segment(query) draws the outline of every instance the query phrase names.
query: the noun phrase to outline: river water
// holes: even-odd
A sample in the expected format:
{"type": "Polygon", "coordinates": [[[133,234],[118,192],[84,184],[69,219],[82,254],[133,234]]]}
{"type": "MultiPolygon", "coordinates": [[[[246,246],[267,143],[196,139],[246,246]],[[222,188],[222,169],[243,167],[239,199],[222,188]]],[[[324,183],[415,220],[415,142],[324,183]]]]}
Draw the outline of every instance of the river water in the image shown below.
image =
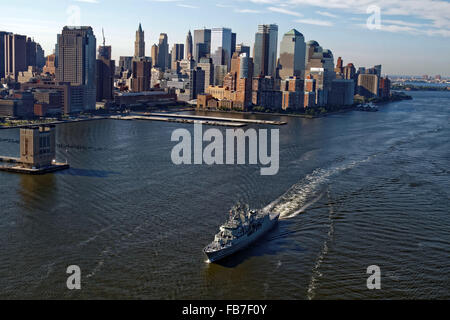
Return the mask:
{"type": "MultiPolygon", "coordinates": [[[[376,113],[354,111],[316,119],[276,117],[289,123],[280,127],[251,125],[246,128],[280,128],[280,170],[276,176],[261,176],[259,165],[195,165],[175,166],[171,160],[171,151],[175,143],[170,141],[173,130],[183,128],[193,131],[193,125],[161,122],[105,120],[57,126],[58,160],[69,160],[71,170],[42,176],[28,176],[0,172],[0,298],[54,298],[223,299],[437,299],[450,299],[450,92],[410,92],[414,100],[386,104],[376,113]],[[254,245],[219,264],[207,264],[201,249],[213,239],[220,224],[226,220],[228,210],[239,201],[256,208],[269,207],[282,216],[278,226],[254,245]],[[66,288],[66,267],[77,264],[82,270],[82,290],[72,292],[66,288]],[[381,268],[381,290],[368,290],[366,270],[372,264],[381,268]]],[[[18,156],[18,130],[0,130],[0,155],[18,156]]]]}

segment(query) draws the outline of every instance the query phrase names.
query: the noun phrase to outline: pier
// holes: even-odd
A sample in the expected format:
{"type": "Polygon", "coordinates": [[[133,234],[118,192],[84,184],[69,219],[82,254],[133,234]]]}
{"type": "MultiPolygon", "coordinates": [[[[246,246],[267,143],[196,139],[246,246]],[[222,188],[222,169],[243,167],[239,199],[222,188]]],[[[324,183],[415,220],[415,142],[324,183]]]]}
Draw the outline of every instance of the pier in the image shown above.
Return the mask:
{"type": "Polygon", "coordinates": [[[145,115],[137,116],[111,116],[110,119],[121,120],[129,120],[127,121],[136,120],[159,121],[171,122],[180,123],[187,123],[189,124],[200,123],[203,125],[219,126],[238,127],[242,127],[248,124],[240,122],[223,121],[205,120],[187,119],[180,117],[167,117],[163,114],[160,116],[143,116],[145,115]]]}
{"type": "Polygon", "coordinates": [[[191,119],[200,120],[215,121],[235,123],[255,124],[274,125],[286,125],[288,122],[269,120],[247,119],[240,119],[223,117],[203,116],[191,115],[177,114],[169,113],[171,114],[161,113],[145,113],[144,115],[155,117],[173,118],[180,119],[191,119]]]}
{"type": "Polygon", "coordinates": [[[67,169],[70,167],[68,163],[60,163],[55,160],[56,155],[55,148],[55,125],[42,125],[40,126],[31,126],[20,129],[20,150],[21,156],[20,158],[5,156],[0,156],[0,163],[8,163],[5,165],[0,165],[0,171],[4,171],[16,173],[37,175],[38,174],[44,174],[61,170],[67,169]]]}
{"type": "Polygon", "coordinates": [[[62,170],[69,169],[71,165],[64,163],[55,163],[52,165],[47,167],[35,168],[28,168],[21,166],[19,161],[18,165],[14,166],[0,166],[0,171],[1,171],[24,174],[36,175],[40,175],[48,173],[50,173],[62,170]]]}

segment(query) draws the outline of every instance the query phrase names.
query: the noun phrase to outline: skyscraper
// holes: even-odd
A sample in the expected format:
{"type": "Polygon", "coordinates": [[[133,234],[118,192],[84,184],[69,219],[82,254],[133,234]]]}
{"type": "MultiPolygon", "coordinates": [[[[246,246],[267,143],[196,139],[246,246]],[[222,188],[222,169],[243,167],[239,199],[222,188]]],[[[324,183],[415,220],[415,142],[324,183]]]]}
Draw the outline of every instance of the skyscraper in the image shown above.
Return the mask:
{"type": "Polygon", "coordinates": [[[199,62],[202,57],[208,57],[206,56],[210,53],[211,43],[211,29],[201,29],[197,30],[194,30],[194,61],[199,62]]]}
{"type": "Polygon", "coordinates": [[[367,98],[377,97],[379,93],[379,89],[380,83],[379,78],[377,74],[359,74],[358,79],[357,85],[358,87],[358,94],[367,98]]]}
{"type": "Polygon", "coordinates": [[[249,46],[247,46],[242,43],[236,45],[236,51],[240,56],[242,53],[246,53],[247,57],[250,57],[250,51],[251,51],[249,46]]]}
{"type": "Polygon", "coordinates": [[[111,60],[112,54],[111,50],[112,52],[111,46],[106,46],[106,41],[103,30],[102,28],[103,42],[103,43],[98,49],[98,56],[99,58],[103,58],[109,60],[111,60]]]}
{"type": "Polygon", "coordinates": [[[254,55],[254,72],[255,76],[261,75],[266,76],[276,76],[276,62],[277,58],[278,36],[278,26],[275,24],[268,25],[259,25],[258,30],[255,36],[255,41],[253,57],[254,55]]]}
{"type": "Polygon", "coordinates": [[[158,51],[158,59],[157,66],[163,71],[164,71],[169,68],[169,50],[168,39],[167,34],[163,33],[161,33],[159,38],[158,51]]]}
{"type": "Polygon", "coordinates": [[[18,72],[27,70],[27,51],[26,49],[27,45],[27,41],[26,36],[8,33],[4,35],[4,42],[5,76],[10,76],[14,78],[16,77],[18,72]]]}
{"type": "Polygon", "coordinates": [[[31,38],[27,38],[26,47],[26,67],[31,66],[35,67],[36,65],[36,60],[37,44],[31,38]]]}
{"type": "Polygon", "coordinates": [[[343,69],[344,79],[351,79],[356,80],[355,76],[356,74],[356,69],[353,64],[354,63],[351,63],[347,64],[343,69]]]}
{"type": "Polygon", "coordinates": [[[232,38],[232,34],[231,29],[227,28],[213,28],[211,35],[211,57],[215,66],[223,65],[227,66],[228,70],[230,69],[231,65],[231,58],[232,38]]]}
{"type": "Polygon", "coordinates": [[[46,60],[45,59],[45,53],[40,44],[38,43],[37,42],[36,49],[36,66],[39,68],[43,68],[45,65],[46,60]]]}
{"type": "Polygon", "coordinates": [[[7,33],[3,31],[0,31],[0,80],[5,77],[5,36],[7,33]]]}
{"type": "Polygon", "coordinates": [[[344,73],[343,62],[342,58],[340,57],[338,57],[338,58],[335,69],[336,74],[342,74],[344,73]]]}
{"type": "Polygon", "coordinates": [[[135,58],[144,58],[145,56],[145,35],[141,25],[140,23],[137,31],[136,32],[135,51],[135,58]]]}
{"type": "Polygon", "coordinates": [[[156,67],[158,64],[158,45],[154,44],[151,49],[152,66],[152,67],[156,67]]]}
{"type": "Polygon", "coordinates": [[[112,50],[111,46],[106,46],[106,41],[103,32],[103,45],[99,47],[98,54],[98,58],[96,64],[96,101],[108,100],[112,100],[113,98],[114,77],[115,71],[115,61],[111,60],[112,54],[112,50]]]}
{"type": "Polygon", "coordinates": [[[236,50],[236,45],[237,35],[236,33],[232,33],[231,38],[231,52],[230,56],[233,57],[233,55],[236,50]]]}
{"type": "Polygon", "coordinates": [[[59,66],[58,65],[59,57],[59,46],[61,34],[57,34],[57,41],[55,45],[55,67],[59,66]]]}
{"type": "Polygon", "coordinates": [[[178,62],[184,59],[184,44],[174,44],[172,48],[171,55],[171,69],[176,70],[177,70],[177,62],[178,62]]]}
{"type": "Polygon", "coordinates": [[[113,60],[107,59],[103,57],[99,57],[97,60],[96,73],[96,101],[109,100],[113,99],[114,76],[115,70],[115,61],[113,60]]]}
{"type": "Polygon", "coordinates": [[[191,31],[189,29],[189,31],[186,38],[186,45],[185,47],[186,51],[185,55],[185,59],[189,59],[187,60],[193,59],[193,43],[191,31]]]}
{"type": "Polygon", "coordinates": [[[231,64],[231,69],[225,78],[224,83],[224,87],[228,87],[231,91],[235,91],[236,94],[233,100],[233,107],[245,110],[251,105],[252,97],[253,68],[253,59],[249,57],[246,53],[241,54],[235,53],[233,56],[231,64]]]}
{"type": "Polygon", "coordinates": [[[204,90],[205,93],[209,86],[213,86],[214,84],[214,66],[211,58],[207,58],[203,57],[205,58],[200,58],[200,60],[197,64],[197,66],[203,70],[205,78],[204,83],[205,87],[204,90]]]}
{"type": "Polygon", "coordinates": [[[280,67],[279,76],[284,79],[291,77],[297,77],[304,78],[305,66],[305,58],[306,46],[303,35],[295,29],[293,29],[286,33],[283,37],[280,48],[280,67]]]}
{"type": "Polygon", "coordinates": [[[390,91],[391,83],[390,79],[386,76],[385,78],[380,78],[379,92],[379,96],[383,98],[389,98],[390,94],[390,91]]]}
{"type": "Polygon", "coordinates": [[[52,75],[55,75],[56,73],[55,56],[55,54],[50,54],[52,55],[47,56],[45,65],[43,68],[43,73],[48,73],[52,75]]]}
{"type": "Polygon", "coordinates": [[[150,90],[151,78],[151,63],[147,61],[143,60],[141,61],[133,61],[133,65],[132,86],[132,92],[141,92],[150,90]]]}
{"type": "Polygon", "coordinates": [[[123,71],[128,70],[132,70],[132,63],[133,57],[129,56],[120,56],[119,61],[119,66],[122,72],[123,71]]]}
{"type": "MultiPolygon", "coordinates": [[[[57,70],[57,81],[70,83],[73,86],[80,86],[79,90],[83,92],[83,101],[84,109],[95,109],[96,91],[96,40],[92,28],[87,26],[75,27],[71,27],[65,26],[59,39],[58,52],[59,59],[57,70]]],[[[82,110],[73,110],[77,112],[82,110]]]]}

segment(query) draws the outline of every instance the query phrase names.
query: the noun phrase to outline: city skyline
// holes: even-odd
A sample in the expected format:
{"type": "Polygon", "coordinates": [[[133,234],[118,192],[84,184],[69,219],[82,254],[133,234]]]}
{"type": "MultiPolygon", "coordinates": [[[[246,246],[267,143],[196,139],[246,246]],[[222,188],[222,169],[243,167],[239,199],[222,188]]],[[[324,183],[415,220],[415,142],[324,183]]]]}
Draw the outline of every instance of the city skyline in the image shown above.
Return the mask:
{"type": "Polygon", "coordinates": [[[42,45],[47,55],[52,53],[56,42],[56,36],[65,25],[83,25],[92,26],[95,36],[99,39],[103,27],[106,35],[106,44],[112,46],[113,59],[118,61],[120,56],[132,56],[134,51],[135,33],[140,22],[145,33],[146,52],[150,53],[152,44],[157,44],[161,33],[167,33],[170,48],[176,43],[185,43],[186,35],[189,30],[206,28],[227,27],[237,33],[237,43],[243,43],[253,48],[256,33],[259,24],[278,24],[278,47],[284,33],[294,28],[305,36],[305,41],[315,40],[333,52],[335,58],[341,56],[345,63],[352,62],[357,66],[370,65],[376,63],[382,64],[386,74],[418,75],[426,74],[450,76],[450,66],[448,62],[450,27],[449,19],[450,3],[442,1],[432,1],[421,15],[417,8],[402,12],[406,5],[398,2],[378,1],[381,11],[381,30],[371,30],[365,25],[368,18],[373,14],[365,11],[373,1],[364,1],[353,9],[349,8],[349,1],[343,1],[326,3],[321,1],[314,2],[301,0],[281,1],[250,0],[230,1],[226,5],[221,1],[164,0],[130,1],[129,6],[136,5],[140,10],[119,10],[124,5],[115,0],[69,0],[61,3],[51,0],[45,2],[45,6],[36,5],[36,1],[20,0],[18,4],[1,4],[10,14],[0,22],[0,30],[26,35],[42,45]],[[49,6],[55,14],[54,17],[47,14],[49,6]],[[105,13],[98,15],[99,6],[105,13]]]}

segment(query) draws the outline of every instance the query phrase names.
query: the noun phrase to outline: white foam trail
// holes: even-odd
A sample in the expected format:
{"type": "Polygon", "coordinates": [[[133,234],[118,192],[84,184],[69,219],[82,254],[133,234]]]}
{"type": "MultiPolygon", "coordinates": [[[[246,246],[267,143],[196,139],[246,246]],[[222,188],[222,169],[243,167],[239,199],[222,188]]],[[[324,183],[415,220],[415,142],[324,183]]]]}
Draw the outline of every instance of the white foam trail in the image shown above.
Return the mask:
{"type": "MultiPolygon", "coordinates": [[[[329,201],[328,205],[329,209],[329,230],[326,238],[323,245],[322,249],[312,270],[312,274],[309,286],[308,285],[307,298],[311,301],[315,296],[315,292],[319,278],[321,278],[323,274],[319,271],[322,264],[329,250],[328,243],[333,241],[334,237],[334,221],[333,217],[335,212],[333,206],[329,201]]],[[[330,199],[329,189],[328,191],[328,199],[330,199]]]]}
{"type": "Polygon", "coordinates": [[[323,197],[324,193],[321,193],[318,197],[311,201],[307,203],[298,210],[293,213],[290,215],[286,216],[282,216],[281,219],[289,219],[294,217],[302,213],[308,208],[312,205],[316,203],[318,201],[323,197]]]}
{"type": "Polygon", "coordinates": [[[303,212],[310,206],[319,200],[320,200],[320,197],[309,202],[310,197],[315,195],[320,186],[324,186],[329,180],[329,178],[344,171],[371,160],[375,156],[371,156],[363,160],[357,161],[352,161],[349,163],[327,169],[317,169],[315,170],[298,183],[293,185],[288,191],[268,205],[263,209],[265,212],[270,211],[275,212],[280,214],[280,218],[285,219],[292,218],[303,212]]]}

